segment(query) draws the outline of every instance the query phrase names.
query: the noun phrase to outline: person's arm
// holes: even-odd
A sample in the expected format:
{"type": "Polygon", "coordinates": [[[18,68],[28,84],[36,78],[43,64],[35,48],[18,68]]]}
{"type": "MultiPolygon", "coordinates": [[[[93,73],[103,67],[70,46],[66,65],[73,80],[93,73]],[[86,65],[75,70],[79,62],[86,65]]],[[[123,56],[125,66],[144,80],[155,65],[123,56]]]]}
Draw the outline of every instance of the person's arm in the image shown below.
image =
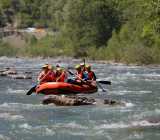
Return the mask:
{"type": "Polygon", "coordinates": [[[43,76],[39,81],[39,83],[43,82],[49,74],[50,74],[51,70],[49,70],[46,75],[43,76]]]}
{"type": "Polygon", "coordinates": [[[52,70],[50,77],[51,75],[51,79],[53,80],[50,81],[55,82],[56,80],[56,75],[52,70]]]}
{"type": "Polygon", "coordinates": [[[97,78],[96,77],[95,73],[93,71],[93,79],[95,82],[97,78]]]}
{"type": "Polygon", "coordinates": [[[42,78],[44,73],[42,72],[40,72],[37,79],[38,83],[42,78]]]}
{"type": "Polygon", "coordinates": [[[64,76],[65,78],[65,72],[61,72],[63,73],[56,79],[56,82],[60,82],[58,81],[64,76]]]}

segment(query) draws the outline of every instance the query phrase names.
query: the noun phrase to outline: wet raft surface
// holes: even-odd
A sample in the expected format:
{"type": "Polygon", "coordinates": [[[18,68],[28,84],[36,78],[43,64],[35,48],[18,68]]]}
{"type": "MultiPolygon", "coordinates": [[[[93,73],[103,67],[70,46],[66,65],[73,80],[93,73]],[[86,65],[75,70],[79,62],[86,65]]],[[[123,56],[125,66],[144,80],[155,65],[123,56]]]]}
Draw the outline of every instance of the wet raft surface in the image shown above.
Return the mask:
{"type": "MultiPolygon", "coordinates": [[[[97,106],[93,105],[81,106],[68,106],[42,105],[40,101],[43,99],[43,95],[36,96],[34,93],[31,97],[24,95],[34,82],[40,66],[47,62],[54,64],[60,61],[53,59],[54,60],[24,59],[9,59],[4,57],[0,59],[0,66],[2,69],[6,67],[12,67],[16,66],[16,70],[23,72],[27,70],[33,72],[33,79],[24,80],[18,79],[14,79],[7,77],[0,77],[0,139],[9,140],[15,139],[18,140],[36,140],[34,139],[43,140],[75,140],[73,139],[82,140],[118,140],[151,140],[149,139],[159,140],[160,134],[159,135],[160,125],[160,97],[159,93],[160,89],[160,68],[152,68],[132,66],[116,65],[93,63],[93,67],[96,72],[98,77],[102,78],[106,77],[112,81],[112,86],[108,86],[108,92],[106,93],[99,91],[98,94],[88,95],[88,98],[102,99],[111,99],[119,101],[126,102],[126,106],[109,106],[101,105],[97,106]]],[[[65,66],[73,66],[77,61],[65,60],[62,64],[65,66]]]]}

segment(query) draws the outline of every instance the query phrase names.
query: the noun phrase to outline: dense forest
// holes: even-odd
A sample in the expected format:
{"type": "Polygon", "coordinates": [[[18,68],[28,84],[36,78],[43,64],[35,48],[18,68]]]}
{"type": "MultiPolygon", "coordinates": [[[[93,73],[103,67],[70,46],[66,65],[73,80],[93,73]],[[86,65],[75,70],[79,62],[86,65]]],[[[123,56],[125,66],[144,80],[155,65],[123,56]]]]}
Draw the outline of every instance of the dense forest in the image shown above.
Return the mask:
{"type": "Polygon", "coordinates": [[[90,59],[103,60],[109,60],[117,62],[132,63],[143,64],[160,63],[160,0],[0,0],[0,28],[4,28],[9,24],[18,29],[23,29],[29,27],[44,28],[55,33],[52,35],[48,35],[39,40],[34,37],[30,37],[30,40],[26,47],[21,49],[17,49],[3,42],[3,39],[0,39],[0,55],[16,55],[41,56],[45,57],[50,56],[70,56],[78,58],[79,57],[86,57],[90,59]]]}

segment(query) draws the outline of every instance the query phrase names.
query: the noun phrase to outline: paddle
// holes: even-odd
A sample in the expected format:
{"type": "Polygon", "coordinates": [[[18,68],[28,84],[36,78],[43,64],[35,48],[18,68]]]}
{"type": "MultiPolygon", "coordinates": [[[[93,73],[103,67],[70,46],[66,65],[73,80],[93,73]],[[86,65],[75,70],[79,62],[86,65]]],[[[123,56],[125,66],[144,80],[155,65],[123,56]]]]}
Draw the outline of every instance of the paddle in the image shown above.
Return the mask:
{"type": "MultiPolygon", "coordinates": [[[[100,83],[103,84],[111,85],[111,81],[99,80],[98,79],[96,80],[99,86],[99,88],[100,86],[102,90],[103,90],[101,85],[100,84],[100,83]]],[[[85,67],[85,59],[83,59],[84,65],[85,67]]]]}
{"type": "MultiPolygon", "coordinates": [[[[99,80],[101,81],[96,81],[97,85],[101,88],[103,92],[107,92],[106,91],[100,84],[100,83],[104,84],[108,84],[111,85],[111,82],[109,81],[105,81],[99,80]]],[[[84,80],[80,78],[72,72],[68,70],[69,74],[72,75],[73,75],[79,78],[82,82],[86,83],[86,81],[84,81],[84,80]]]]}
{"type": "Polygon", "coordinates": [[[26,94],[26,95],[30,95],[34,92],[36,91],[36,86],[38,85],[35,85],[32,87],[31,88],[26,94]]]}
{"type": "MultiPolygon", "coordinates": [[[[101,83],[105,84],[109,84],[110,86],[111,82],[109,81],[97,81],[96,79],[96,82],[99,87],[100,88],[101,88],[103,92],[107,92],[106,91],[100,84],[101,83]]],[[[85,68],[85,58],[83,59],[84,65],[85,68]]]]}
{"type": "Polygon", "coordinates": [[[100,85],[103,84],[111,85],[111,81],[107,81],[99,80],[97,79],[96,81],[98,86],[102,89],[103,92],[106,92],[106,90],[100,85]]]}
{"type": "Polygon", "coordinates": [[[106,90],[102,87],[98,81],[96,81],[97,85],[102,89],[102,92],[106,92],[106,90]]]}
{"type": "MultiPolygon", "coordinates": [[[[32,87],[31,88],[26,94],[26,95],[30,95],[37,90],[36,89],[36,88],[38,84],[37,84],[32,87]]],[[[46,75],[39,81],[37,82],[39,83],[45,79],[46,77],[47,75],[48,77],[48,74],[52,71],[49,70],[46,75]]]]}
{"type": "Polygon", "coordinates": [[[74,76],[76,75],[72,72],[68,70],[67,70],[70,75],[74,76]]]}
{"type": "Polygon", "coordinates": [[[99,80],[97,78],[97,82],[102,84],[111,85],[111,81],[99,80]]]}
{"type": "Polygon", "coordinates": [[[85,57],[83,60],[84,66],[85,68],[85,57]]]}
{"type": "Polygon", "coordinates": [[[78,78],[84,83],[86,83],[86,81],[85,81],[77,75],[72,72],[68,70],[67,70],[69,74],[78,78]]]}

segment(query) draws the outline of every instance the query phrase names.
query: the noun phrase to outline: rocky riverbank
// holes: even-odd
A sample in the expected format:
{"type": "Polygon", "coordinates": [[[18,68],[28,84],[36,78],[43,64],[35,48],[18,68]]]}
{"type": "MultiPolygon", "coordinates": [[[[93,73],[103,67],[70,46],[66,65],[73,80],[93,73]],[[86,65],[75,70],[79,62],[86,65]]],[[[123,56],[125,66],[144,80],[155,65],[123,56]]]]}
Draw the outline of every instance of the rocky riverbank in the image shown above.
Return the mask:
{"type": "Polygon", "coordinates": [[[7,77],[15,79],[32,79],[32,74],[31,76],[32,72],[27,71],[23,73],[18,71],[17,70],[13,68],[7,67],[8,68],[1,69],[0,72],[0,76],[7,77]]]}

